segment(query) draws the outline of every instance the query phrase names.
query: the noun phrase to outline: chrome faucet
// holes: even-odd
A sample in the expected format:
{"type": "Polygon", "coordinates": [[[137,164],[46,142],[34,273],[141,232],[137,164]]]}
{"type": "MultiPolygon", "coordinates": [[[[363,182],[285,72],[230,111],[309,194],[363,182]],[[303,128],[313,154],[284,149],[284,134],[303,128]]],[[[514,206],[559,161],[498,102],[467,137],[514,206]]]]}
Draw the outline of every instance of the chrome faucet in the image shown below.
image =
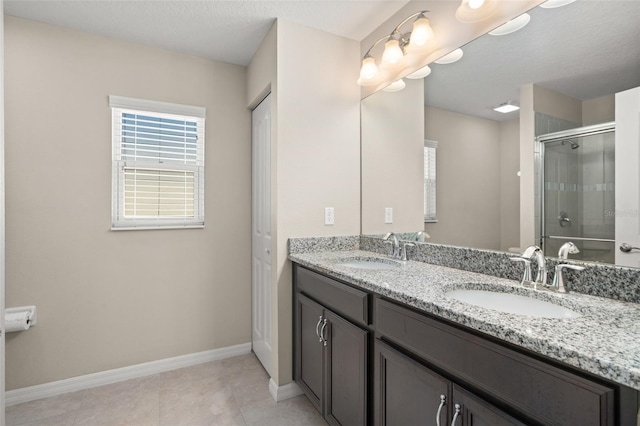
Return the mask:
{"type": "Polygon", "coordinates": [[[409,242],[403,242],[401,245],[400,256],[400,260],[405,261],[409,260],[408,259],[407,250],[408,245],[410,247],[414,247],[417,245],[416,244],[409,242]]]}
{"type": "Polygon", "coordinates": [[[535,288],[537,288],[537,284],[547,285],[547,270],[545,257],[541,249],[537,246],[532,245],[532,246],[527,247],[520,257],[510,257],[512,261],[524,262],[525,266],[521,283],[523,285],[526,283],[533,283],[535,288]],[[538,267],[535,280],[532,280],[531,263],[534,256],[538,267]]]}
{"type": "Polygon", "coordinates": [[[389,256],[395,259],[399,259],[401,258],[400,251],[400,247],[398,237],[393,232],[389,232],[383,237],[383,241],[388,244],[392,244],[391,250],[389,254],[389,256]]]}
{"type": "Polygon", "coordinates": [[[535,284],[541,284],[545,286],[547,285],[547,273],[546,260],[542,251],[539,247],[535,252],[535,258],[538,266],[537,271],[537,275],[535,280],[535,284]]]}
{"type": "Polygon", "coordinates": [[[556,264],[555,270],[555,274],[551,286],[556,289],[560,293],[566,293],[570,291],[564,282],[563,271],[565,269],[570,269],[578,271],[581,271],[585,269],[583,266],[569,264],[567,263],[556,264]]]}
{"type": "Polygon", "coordinates": [[[570,269],[580,271],[586,269],[582,266],[564,263],[568,258],[568,254],[576,254],[580,252],[573,242],[565,242],[560,248],[558,254],[559,262],[556,266],[553,280],[551,286],[561,293],[567,293],[570,289],[564,284],[563,269],[570,269]]]}
{"type": "Polygon", "coordinates": [[[430,238],[430,235],[423,231],[419,231],[417,232],[416,233],[416,241],[419,242],[423,242],[428,238],[430,238]]]}
{"type": "Polygon", "coordinates": [[[574,243],[570,242],[565,242],[560,248],[558,252],[558,258],[561,260],[567,260],[568,258],[568,254],[577,254],[581,251],[576,247],[574,243]]]}

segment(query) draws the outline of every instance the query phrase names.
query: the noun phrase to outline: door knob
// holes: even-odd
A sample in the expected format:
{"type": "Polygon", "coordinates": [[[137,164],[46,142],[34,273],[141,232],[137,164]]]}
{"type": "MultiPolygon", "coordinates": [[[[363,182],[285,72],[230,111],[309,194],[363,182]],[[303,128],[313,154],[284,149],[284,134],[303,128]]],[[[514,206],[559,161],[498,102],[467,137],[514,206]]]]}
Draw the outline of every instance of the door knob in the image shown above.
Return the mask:
{"type": "Polygon", "coordinates": [[[631,252],[633,250],[640,250],[640,247],[636,247],[632,246],[631,245],[626,243],[622,243],[619,248],[621,252],[627,253],[631,252]]]}

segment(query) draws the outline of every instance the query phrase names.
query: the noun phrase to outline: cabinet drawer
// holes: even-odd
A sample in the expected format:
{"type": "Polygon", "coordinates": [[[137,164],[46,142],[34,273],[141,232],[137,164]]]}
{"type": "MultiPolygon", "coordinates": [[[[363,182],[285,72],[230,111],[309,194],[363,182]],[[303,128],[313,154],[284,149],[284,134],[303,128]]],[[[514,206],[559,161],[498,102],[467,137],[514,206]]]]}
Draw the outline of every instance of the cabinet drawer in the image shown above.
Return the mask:
{"type": "Polygon", "coordinates": [[[376,323],[378,332],[384,338],[406,348],[450,374],[457,380],[475,387],[528,417],[544,424],[553,425],[614,425],[614,389],[591,381],[469,333],[382,299],[376,299],[376,323]]]}
{"type": "Polygon", "coordinates": [[[307,269],[294,265],[294,272],[296,276],[297,290],[309,296],[325,306],[342,315],[354,321],[365,325],[369,324],[369,312],[368,305],[369,299],[369,294],[307,269]]]}

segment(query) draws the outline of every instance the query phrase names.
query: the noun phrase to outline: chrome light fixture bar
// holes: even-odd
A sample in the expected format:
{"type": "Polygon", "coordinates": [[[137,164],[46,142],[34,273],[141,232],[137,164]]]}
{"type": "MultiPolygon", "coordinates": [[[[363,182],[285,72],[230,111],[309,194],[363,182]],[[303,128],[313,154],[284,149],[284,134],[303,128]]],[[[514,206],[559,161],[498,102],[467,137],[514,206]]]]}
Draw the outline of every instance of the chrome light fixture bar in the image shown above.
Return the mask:
{"type": "Polygon", "coordinates": [[[413,14],[406,18],[398,25],[394,29],[390,34],[379,39],[370,47],[362,59],[362,64],[358,84],[362,86],[368,86],[382,83],[379,80],[380,68],[390,71],[398,70],[405,66],[406,55],[411,54],[420,54],[425,52],[432,46],[435,39],[435,34],[426,15],[429,11],[425,10],[413,14]],[[384,41],[385,47],[379,65],[376,62],[375,58],[372,54],[373,49],[384,41]],[[411,31],[404,33],[401,32],[401,28],[415,17],[411,31]]]}

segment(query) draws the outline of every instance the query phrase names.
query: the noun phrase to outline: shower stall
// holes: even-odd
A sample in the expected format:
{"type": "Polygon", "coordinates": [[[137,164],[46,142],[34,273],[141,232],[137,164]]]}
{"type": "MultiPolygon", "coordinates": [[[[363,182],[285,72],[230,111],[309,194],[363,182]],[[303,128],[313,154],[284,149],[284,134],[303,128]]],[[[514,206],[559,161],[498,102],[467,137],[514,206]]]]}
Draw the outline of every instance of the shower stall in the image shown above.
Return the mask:
{"type": "Polygon", "coordinates": [[[609,263],[615,263],[615,123],[610,123],[584,127],[538,136],[535,141],[540,143],[541,165],[539,190],[541,206],[540,243],[547,256],[555,256],[561,245],[568,241],[574,242],[581,252],[570,257],[579,259],[609,263]]]}

